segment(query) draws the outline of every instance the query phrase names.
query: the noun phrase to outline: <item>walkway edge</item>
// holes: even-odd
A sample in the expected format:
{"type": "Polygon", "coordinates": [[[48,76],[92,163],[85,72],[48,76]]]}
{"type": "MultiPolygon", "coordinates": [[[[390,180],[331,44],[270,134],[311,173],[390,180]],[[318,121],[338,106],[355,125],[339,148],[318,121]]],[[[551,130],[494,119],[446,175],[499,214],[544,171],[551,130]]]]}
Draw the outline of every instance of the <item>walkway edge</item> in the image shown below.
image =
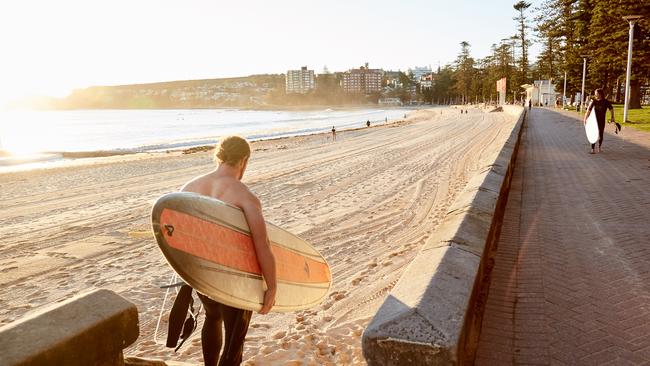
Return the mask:
{"type": "Polygon", "coordinates": [[[443,221],[405,271],[364,332],[362,340],[363,354],[369,365],[439,365],[472,364],[475,357],[489,285],[489,275],[494,264],[495,244],[499,237],[526,112],[522,107],[505,107],[505,112],[518,116],[517,122],[493,163],[471,179],[447,213],[443,221]]]}

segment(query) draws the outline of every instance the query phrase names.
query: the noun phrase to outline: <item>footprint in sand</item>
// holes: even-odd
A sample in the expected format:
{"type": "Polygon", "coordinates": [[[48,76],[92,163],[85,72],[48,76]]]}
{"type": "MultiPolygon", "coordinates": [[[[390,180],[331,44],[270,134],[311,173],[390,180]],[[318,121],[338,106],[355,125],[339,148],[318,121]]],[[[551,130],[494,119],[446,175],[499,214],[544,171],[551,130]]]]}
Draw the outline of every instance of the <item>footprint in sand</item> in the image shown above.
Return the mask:
{"type": "Polygon", "coordinates": [[[253,323],[255,324],[251,324],[250,327],[255,329],[259,328],[263,328],[267,329],[271,328],[271,325],[268,323],[253,323]]]}
{"type": "Polygon", "coordinates": [[[280,347],[284,350],[288,350],[291,346],[291,343],[288,341],[286,340],[280,343],[280,347]]]}
{"type": "Polygon", "coordinates": [[[273,339],[281,339],[285,337],[286,335],[286,331],[281,331],[279,332],[274,335],[273,334],[273,339]]]}

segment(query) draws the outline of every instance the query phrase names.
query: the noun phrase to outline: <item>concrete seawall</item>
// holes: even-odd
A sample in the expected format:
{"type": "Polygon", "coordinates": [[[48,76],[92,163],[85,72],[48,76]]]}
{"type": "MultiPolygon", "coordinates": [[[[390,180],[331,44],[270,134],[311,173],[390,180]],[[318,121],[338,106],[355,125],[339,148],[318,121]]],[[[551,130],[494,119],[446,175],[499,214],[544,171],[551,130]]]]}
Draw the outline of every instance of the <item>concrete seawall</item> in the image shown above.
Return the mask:
{"type": "Polygon", "coordinates": [[[503,113],[512,114],[517,121],[494,161],[473,177],[451,207],[437,230],[427,241],[382,305],[363,334],[362,346],[364,355],[369,365],[437,365],[472,364],[475,357],[483,311],[485,303],[496,243],[499,235],[526,111],[522,107],[506,106],[503,113]]]}

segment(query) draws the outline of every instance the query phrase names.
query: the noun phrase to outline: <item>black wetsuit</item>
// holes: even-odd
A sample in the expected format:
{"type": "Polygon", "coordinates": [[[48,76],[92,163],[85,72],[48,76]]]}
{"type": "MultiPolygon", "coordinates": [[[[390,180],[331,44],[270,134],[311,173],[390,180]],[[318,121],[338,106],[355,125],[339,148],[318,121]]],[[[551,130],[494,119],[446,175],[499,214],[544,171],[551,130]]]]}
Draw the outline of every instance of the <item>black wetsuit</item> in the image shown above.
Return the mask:
{"type": "MultiPolygon", "coordinates": [[[[612,104],[606,99],[599,100],[593,99],[589,105],[588,109],[588,113],[594,112],[595,113],[599,131],[599,137],[598,144],[599,148],[602,144],[606,120],[606,113],[608,109],[613,110],[612,104]]],[[[595,149],[595,144],[596,143],[592,144],[592,149],[595,149]]]]}
{"type": "Polygon", "coordinates": [[[210,299],[199,293],[198,295],[204,306],[206,314],[206,318],[203,326],[201,335],[204,364],[208,366],[220,366],[239,365],[242,360],[244,342],[252,314],[252,311],[235,308],[225,305],[210,299]],[[225,338],[223,354],[220,360],[219,358],[222,342],[222,323],[224,324],[225,332],[225,338]]]}

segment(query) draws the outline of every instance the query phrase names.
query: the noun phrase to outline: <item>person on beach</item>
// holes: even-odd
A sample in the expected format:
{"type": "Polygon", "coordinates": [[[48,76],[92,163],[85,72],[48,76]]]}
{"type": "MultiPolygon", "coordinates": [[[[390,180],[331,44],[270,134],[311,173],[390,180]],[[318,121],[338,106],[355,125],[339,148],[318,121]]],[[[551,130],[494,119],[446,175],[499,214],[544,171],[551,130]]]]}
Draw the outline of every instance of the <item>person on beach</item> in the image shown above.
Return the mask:
{"type": "MultiPolygon", "coordinates": [[[[596,116],[599,132],[598,148],[597,152],[601,152],[601,148],[603,140],[606,114],[607,110],[611,110],[611,118],[610,122],[615,122],[614,111],[611,102],[606,99],[603,89],[598,88],[594,91],[595,98],[591,100],[586,112],[583,122],[586,125],[588,118],[593,109],[596,116]]],[[[596,153],[596,143],[591,144],[591,154],[596,153]]],[[[617,123],[617,131],[619,126],[617,123]]]]}
{"type": "Polygon", "coordinates": [[[334,126],[333,125],[331,132],[332,130],[332,137],[333,141],[336,141],[336,130],[334,126]]]}
{"type": "Polygon", "coordinates": [[[368,127],[370,127],[370,122],[371,121],[367,120],[366,125],[368,127]]]}
{"type": "MultiPolygon", "coordinates": [[[[223,138],[216,150],[215,159],[218,163],[217,169],[193,179],[182,187],[181,191],[192,192],[218,199],[242,209],[249,226],[257,257],[267,288],[264,294],[264,302],[259,314],[267,314],[275,303],[277,284],[275,259],[271,249],[260,201],[241,181],[251,154],[250,146],[246,140],[238,136],[231,136],[223,138]]],[[[206,317],[201,334],[202,348],[205,366],[240,365],[242,358],[244,341],[252,314],[252,311],[235,308],[217,302],[199,293],[198,295],[204,306],[206,313],[206,317]],[[222,323],[225,329],[224,350],[220,360],[219,358],[222,342],[222,323]]]]}

